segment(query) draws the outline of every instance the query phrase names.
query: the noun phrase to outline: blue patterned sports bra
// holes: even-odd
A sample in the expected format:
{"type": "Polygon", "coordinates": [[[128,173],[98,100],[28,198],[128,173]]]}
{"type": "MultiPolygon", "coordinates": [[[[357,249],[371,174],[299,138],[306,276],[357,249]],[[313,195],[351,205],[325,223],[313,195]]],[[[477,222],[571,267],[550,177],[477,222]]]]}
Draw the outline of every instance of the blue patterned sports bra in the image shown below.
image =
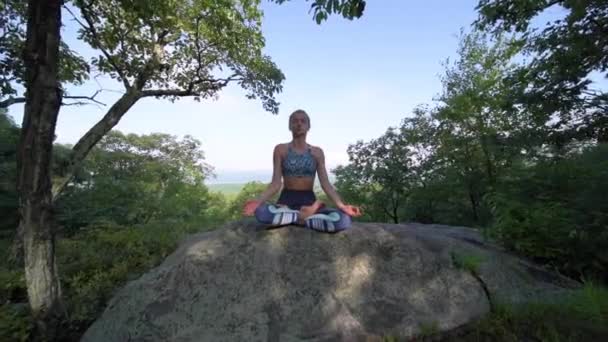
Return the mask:
{"type": "Polygon", "coordinates": [[[312,154],[310,146],[308,148],[306,152],[302,154],[300,154],[292,150],[290,143],[288,146],[288,152],[285,158],[282,163],[282,171],[284,176],[299,177],[314,177],[316,172],[317,163],[312,154]]]}

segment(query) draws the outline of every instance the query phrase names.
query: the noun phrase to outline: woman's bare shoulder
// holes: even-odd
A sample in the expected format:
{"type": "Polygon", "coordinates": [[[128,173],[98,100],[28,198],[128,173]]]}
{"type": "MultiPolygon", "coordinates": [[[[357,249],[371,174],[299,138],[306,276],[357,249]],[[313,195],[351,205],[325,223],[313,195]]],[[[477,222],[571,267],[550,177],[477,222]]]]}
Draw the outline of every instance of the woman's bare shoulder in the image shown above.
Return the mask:
{"type": "Polygon", "coordinates": [[[275,151],[281,154],[285,154],[287,151],[288,143],[278,143],[274,148],[275,151]]]}
{"type": "Polygon", "coordinates": [[[321,147],[309,144],[309,145],[311,149],[311,153],[316,157],[322,157],[323,155],[323,151],[321,147]]]}

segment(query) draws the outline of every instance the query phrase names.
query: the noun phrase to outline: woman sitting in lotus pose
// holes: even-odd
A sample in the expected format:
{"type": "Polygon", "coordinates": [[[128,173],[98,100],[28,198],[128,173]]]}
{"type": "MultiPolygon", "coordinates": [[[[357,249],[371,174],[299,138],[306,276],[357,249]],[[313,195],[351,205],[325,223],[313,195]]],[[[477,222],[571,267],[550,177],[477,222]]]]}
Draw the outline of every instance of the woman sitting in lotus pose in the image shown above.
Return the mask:
{"type": "Polygon", "coordinates": [[[321,148],[307,144],[306,137],[310,127],[310,118],[304,110],[297,110],[289,116],[289,128],[294,139],[289,143],[275,145],[273,156],[273,174],[271,183],[268,187],[257,199],[247,201],[243,209],[243,214],[249,216],[254,215],[259,222],[277,226],[281,225],[296,224],[320,231],[327,232],[335,232],[351,227],[351,217],[361,216],[360,208],[344,203],[329,182],[325,165],[324,154],[321,148]],[[323,203],[317,200],[313,188],[315,177],[317,172],[322,189],[335,204],[337,209],[326,208],[323,203]],[[284,185],[276,205],[266,202],[284,185]]]}

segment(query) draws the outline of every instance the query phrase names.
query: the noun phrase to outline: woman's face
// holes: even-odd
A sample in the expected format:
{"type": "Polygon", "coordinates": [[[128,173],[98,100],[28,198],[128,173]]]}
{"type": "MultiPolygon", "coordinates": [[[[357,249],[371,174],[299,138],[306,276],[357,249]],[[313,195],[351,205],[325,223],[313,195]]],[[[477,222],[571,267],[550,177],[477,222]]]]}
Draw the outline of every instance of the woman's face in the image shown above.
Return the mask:
{"type": "Polygon", "coordinates": [[[303,134],[309,131],[309,121],[307,115],[303,113],[297,113],[293,115],[292,115],[290,119],[289,125],[290,131],[291,131],[295,134],[303,134]]]}

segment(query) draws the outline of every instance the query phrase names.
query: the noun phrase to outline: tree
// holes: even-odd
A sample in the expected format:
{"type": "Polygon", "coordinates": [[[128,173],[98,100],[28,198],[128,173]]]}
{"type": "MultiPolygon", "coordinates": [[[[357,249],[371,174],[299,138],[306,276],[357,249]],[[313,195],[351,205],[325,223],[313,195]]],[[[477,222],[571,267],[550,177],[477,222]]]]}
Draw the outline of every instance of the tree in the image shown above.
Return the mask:
{"type": "Polygon", "coordinates": [[[513,77],[517,81],[527,90],[518,101],[543,120],[553,126],[551,139],[562,146],[572,139],[608,141],[608,94],[605,89],[594,88],[591,76],[594,72],[604,78],[608,77],[608,3],[604,1],[540,0],[481,0],[477,7],[480,16],[476,22],[477,27],[494,32],[509,31],[520,33],[526,43],[524,51],[533,59],[528,65],[522,67],[513,77]],[[547,23],[538,31],[530,29],[531,20],[550,8],[559,8],[565,13],[564,17],[547,23]]]}
{"type": "Polygon", "coordinates": [[[396,128],[391,127],[382,136],[367,143],[360,141],[348,146],[348,151],[350,164],[345,167],[336,168],[335,172],[337,179],[336,184],[339,190],[348,196],[359,192],[358,198],[349,198],[353,200],[363,204],[365,212],[369,212],[375,217],[381,216],[390,218],[392,222],[399,223],[401,218],[401,210],[406,203],[411,180],[411,174],[412,156],[403,137],[396,128]]]}
{"type": "Polygon", "coordinates": [[[179,140],[176,137],[160,133],[139,136],[134,134],[125,135],[117,131],[110,131],[91,152],[78,174],[57,202],[58,220],[68,233],[97,221],[108,221],[122,225],[146,224],[152,221],[174,221],[186,223],[201,219],[209,199],[207,187],[202,183],[212,169],[205,162],[199,141],[189,136],[179,140]]]}
{"type": "MultiPolygon", "coordinates": [[[[280,90],[283,75],[268,58],[261,54],[263,40],[260,30],[260,11],[249,2],[214,5],[201,1],[186,3],[105,1],[101,2],[75,1],[83,19],[75,17],[81,25],[80,37],[101,53],[90,62],[100,71],[107,73],[125,86],[125,93],[110,109],[103,119],[88,131],[74,147],[65,181],[58,186],[56,194],[66,185],[89,151],[120,119],[137,100],[147,96],[163,97],[173,99],[183,96],[193,96],[198,99],[213,96],[230,82],[236,81],[250,91],[249,98],[261,97],[266,109],[276,113],[278,103],[273,99],[273,94],[280,90]],[[224,78],[215,78],[210,74],[217,66],[227,66],[233,73],[224,78]]],[[[61,293],[54,258],[54,234],[51,229],[51,210],[53,199],[50,190],[51,181],[49,172],[53,137],[62,96],[59,75],[59,57],[61,14],[61,2],[40,3],[32,0],[28,8],[28,23],[25,59],[26,77],[26,103],[19,159],[19,186],[28,294],[35,319],[40,322],[39,331],[46,335],[55,336],[51,328],[59,319],[61,293]]]]}
{"type": "Polygon", "coordinates": [[[425,223],[431,223],[437,221],[437,214],[438,204],[445,199],[450,191],[445,190],[454,188],[445,183],[445,175],[440,167],[441,163],[436,157],[439,146],[437,137],[439,122],[432,114],[431,110],[423,105],[414,109],[413,116],[403,119],[399,128],[399,133],[411,154],[411,165],[409,169],[411,180],[407,203],[404,214],[405,218],[425,223]]]}
{"type": "Polygon", "coordinates": [[[30,0],[28,4],[27,31],[24,56],[26,96],[23,122],[17,157],[17,167],[18,173],[17,186],[19,197],[20,223],[23,233],[25,272],[29,303],[37,326],[37,337],[55,339],[59,322],[64,318],[64,310],[61,298],[61,289],[55,259],[55,236],[51,228],[52,202],[50,169],[52,145],[56,122],[61,102],[61,93],[58,76],[61,15],[61,1],[42,1],[30,0]]]}
{"type": "MultiPolygon", "coordinates": [[[[103,118],[86,133],[74,146],[71,165],[74,170],[99,139],[120,121],[122,116],[139,100],[146,97],[166,98],[173,101],[181,97],[193,97],[198,100],[217,96],[218,92],[230,83],[236,82],[249,92],[248,97],[261,99],[266,110],[277,114],[278,104],[273,95],[281,90],[284,77],[271,60],[262,54],[264,42],[261,32],[261,14],[255,3],[245,1],[241,2],[210,3],[202,0],[192,2],[140,1],[125,2],[112,0],[93,2],[86,0],[79,0],[74,2],[83,18],[78,18],[73,10],[69,10],[81,26],[79,33],[83,40],[99,51],[99,55],[91,60],[91,64],[123,84],[125,92],[111,107],[103,118]],[[213,75],[216,68],[226,68],[226,77],[217,77],[213,75]]],[[[66,181],[55,189],[55,195],[59,194],[64,185],[71,179],[68,175],[66,181]]]]}
{"type": "Polygon", "coordinates": [[[475,225],[488,223],[489,213],[483,197],[491,191],[498,180],[505,175],[514,159],[520,157],[523,151],[535,142],[528,138],[541,131],[541,125],[533,121],[523,108],[512,103],[510,98],[521,89],[508,78],[515,65],[512,60],[521,47],[519,41],[502,37],[489,38],[481,32],[473,32],[462,36],[457,61],[446,63],[446,72],[442,79],[443,90],[435,107],[418,107],[411,117],[405,118],[398,128],[388,130],[386,134],[368,143],[359,142],[349,147],[350,164],[336,171],[340,191],[354,196],[368,207],[366,211],[379,220],[389,218],[393,223],[406,219],[428,222],[440,220],[445,223],[475,225]]]}
{"type": "Polygon", "coordinates": [[[508,39],[499,35],[490,40],[484,33],[474,32],[463,35],[458,52],[458,58],[452,65],[448,64],[443,79],[443,92],[439,98],[440,103],[433,113],[434,119],[438,121],[436,158],[450,177],[454,177],[468,196],[473,223],[482,223],[487,221],[487,213],[482,204],[482,198],[491,191],[497,180],[508,167],[514,158],[521,154],[525,145],[529,145],[530,132],[542,132],[542,125],[532,120],[529,114],[511,101],[513,94],[517,94],[521,91],[518,85],[513,83],[509,77],[516,66],[513,61],[522,46],[517,39],[508,39]]]}

